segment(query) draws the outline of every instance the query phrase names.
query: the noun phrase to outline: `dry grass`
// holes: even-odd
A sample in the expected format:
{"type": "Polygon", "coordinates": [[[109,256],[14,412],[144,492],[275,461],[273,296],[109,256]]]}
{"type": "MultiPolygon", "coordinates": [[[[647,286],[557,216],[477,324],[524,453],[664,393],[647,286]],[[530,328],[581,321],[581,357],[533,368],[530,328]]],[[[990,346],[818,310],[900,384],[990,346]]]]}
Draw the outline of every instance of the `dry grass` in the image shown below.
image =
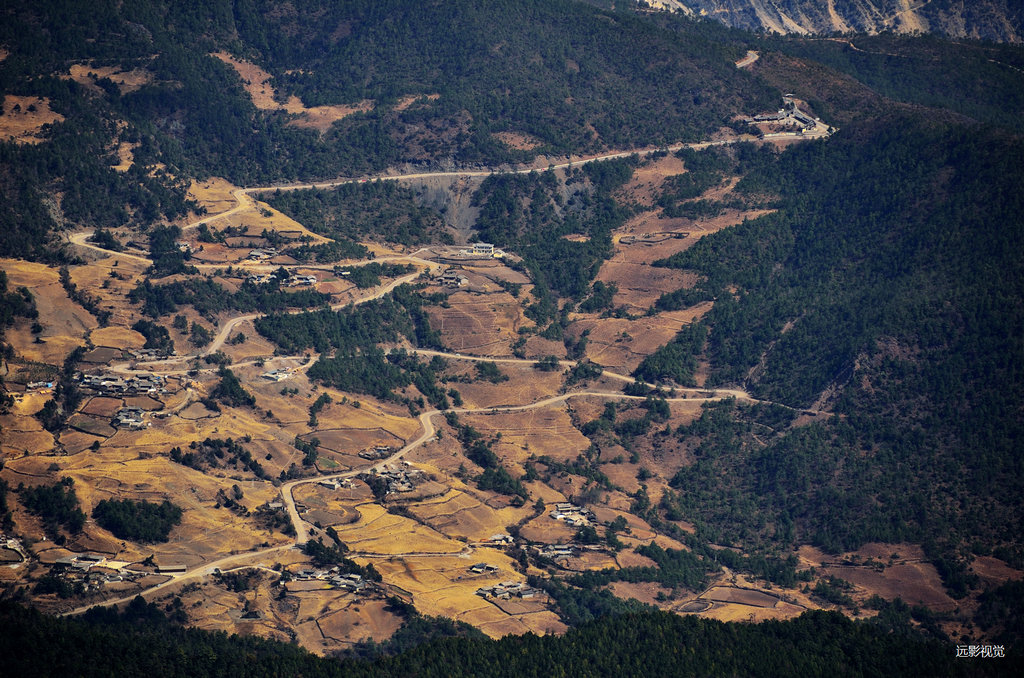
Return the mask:
{"type": "Polygon", "coordinates": [[[29,96],[20,96],[8,94],[2,100],[3,114],[0,118],[0,141],[8,141],[21,144],[37,144],[46,140],[40,135],[45,125],[62,122],[64,117],[50,109],[49,99],[29,96]]]}
{"type": "Polygon", "coordinates": [[[768,608],[756,607],[733,603],[716,603],[706,612],[697,613],[702,617],[721,621],[744,622],[755,623],[771,619],[782,620],[788,619],[801,615],[806,609],[802,607],[781,601],[775,608],[768,608]]]}
{"type": "Polygon", "coordinates": [[[338,534],[351,550],[364,554],[391,555],[411,552],[456,554],[463,550],[463,544],[407,518],[389,513],[378,504],[363,503],[356,507],[360,514],[360,518],[357,522],[337,528],[338,534]]]}
{"type": "Polygon", "coordinates": [[[661,313],[655,316],[645,316],[634,320],[611,318],[599,319],[585,316],[575,321],[571,329],[574,336],[587,330],[590,331],[586,353],[588,358],[612,371],[622,374],[630,374],[645,357],[672,340],[681,328],[699,318],[711,308],[711,302],[688,309],[661,313]]]}
{"type": "Polygon", "coordinates": [[[440,98],[440,94],[433,93],[426,95],[409,95],[400,97],[393,109],[395,111],[401,111],[408,110],[415,103],[422,101],[431,102],[436,101],[440,98]]]}
{"type": "Polygon", "coordinates": [[[188,192],[188,198],[195,201],[207,210],[207,215],[214,216],[235,207],[236,203],[232,193],[237,187],[222,178],[212,177],[201,182],[193,181],[188,192]]]}
{"type": "Polygon", "coordinates": [[[517,330],[521,327],[533,325],[523,316],[520,301],[505,292],[483,295],[474,294],[464,291],[457,291],[448,297],[450,308],[432,307],[428,310],[432,327],[441,333],[444,344],[457,352],[500,357],[512,356],[510,345],[518,337],[517,330]]]}
{"type": "Polygon", "coordinates": [[[620,195],[625,197],[630,201],[649,207],[653,206],[655,200],[661,192],[661,188],[666,178],[680,174],[685,172],[683,161],[673,154],[669,154],[634,170],[631,180],[618,191],[620,195]]]}
{"type": "Polygon", "coordinates": [[[589,447],[590,441],[575,428],[563,402],[551,406],[515,412],[477,415],[467,414],[460,417],[463,422],[471,425],[486,436],[495,436],[500,432],[501,438],[494,446],[494,450],[505,464],[523,464],[531,455],[548,456],[558,461],[572,460],[589,447]]]}
{"type": "Polygon", "coordinates": [[[22,286],[26,287],[33,293],[39,313],[38,321],[43,327],[40,337],[44,343],[35,343],[35,336],[30,332],[31,324],[28,320],[19,320],[15,326],[7,331],[6,338],[17,354],[28,360],[56,365],[60,365],[71,351],[84,344],[84,336],[98,325],[95,318],[84,309],[70,301],[60,283],[57,270],[44,265],[18,260],[2,259],[0,266],[8,275],[8,287],[12,290],[22,286]]]}
{"type": "Polygon", "coordinates": [[[898,597],[912,605],[922,605],[936,611],[948,612],[956,608],[957,604],[945,591],[937,571],[930,563],[917,562],[894,565],[879,572],[869,567],[851,567],[841,566],[822,568],[822,574],[838,577],[855,584],[858,599],[866,599],[876,594],[890,601],[898,597]]]}
{"type": "MultiPolygon", "coordinates": [[[[542,372],[529,365],[505,364],[498,363],[498,368],[510,380],[496,384],[485,381],[474,381],[469,383],[452,384],[461,394],[466,407],[479,408],[524,405],[544,399],[557,392],[563,381],[563,376],[560,371],[542,372]]],[[[476,370],[472,363],[450,360],[448,374],[464,374],[476,380],[476,370]]]]}
{"type": "Polygon", "coordinates": [[[120,348],[142,348],[146,341],[143,335],[133,330],[124,327],[110,326],[103,328],[99,328],[93,331],[90,337],[93,343],[97,346],[102,346],[120,348]]]}
{"type": "Polygon", "coordinates": [[[500,551],[482,548],[466,558],[450,557],[425,558],[421,557],[408,557],[374,561],[375,567],[381,572],[385,582],[410,593],[417,608],[423,614],[445,616],[472,624],[490,636],[497,637],[511,633],[521,634],[530,631],[537,633],[560,632],[566,630],[555,615],[538,603],[525,605],[513,616],[495,604],[475,594],[477,588],[509,579],[522,580],[524,575],[514,573],[511,560],[500,551]],[[497,574],[480,577],[471,575],[467,569],[474,562],[486,562],[500,568],[497,574]]]}
{"type": "Polygon", "coordinates": [[[507,525],[517,521],[523,511],[510,508],[495,509],[484,503],[468,492],[468,488],[460,489],[453,488],[442,495],[420,502],[409,504],[408,507],[417,518],[439,532],[454,537],[462,537],[472,541],[482,541],[488,539],[491,535],[504,532],[507,525]]]}
{"type": "Polygon", "coordinates": [[[122,70],[116,67],[98,67],[88,64],[73,64],[70,68],[70,79],[90,89],[97,89],[94,82],[95,78],[107,78],[117,84],[122,95],[136,91],[146,84],[152,81],[152,73],[139,69],[134,69],[127,71],[122,70]]]}
{"type": "Polygon", "coordinates": [[[322,133],[326,132],[334,122],[358,112],[366,112],[373,109],[375,103],[371,100],[365,100],[353,105],[338,105],[307,107],[293,94],[284,105],[276,101],[276,92],[270,84],[271,75],[251,62],[239,60],[224,52],[219,52],[212,55],[233,68],[241,78],[244,86],[256,107],[262,110],[283,110],[296,117],[288,123],[301,128],[315,129],[322,133]]]}

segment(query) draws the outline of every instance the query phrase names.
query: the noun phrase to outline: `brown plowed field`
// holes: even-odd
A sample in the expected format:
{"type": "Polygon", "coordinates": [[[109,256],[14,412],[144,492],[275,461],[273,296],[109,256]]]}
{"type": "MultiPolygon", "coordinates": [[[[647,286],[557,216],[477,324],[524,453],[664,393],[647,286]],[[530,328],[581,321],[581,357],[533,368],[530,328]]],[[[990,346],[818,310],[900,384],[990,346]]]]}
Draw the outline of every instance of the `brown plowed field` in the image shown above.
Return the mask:
{"type": "Polygon", "coordinates": [[[510,345],[519,336],[516,332],[520,326],[532,325],[522,314],[520,303],[509,294],[503,292],[484,295],[478,295],[459,290],[448,297],[450,308],[433,307],[429,309],[431,326],[441,333],[444,344],[456,352],[505,357],[512,356],[510,345]]]}

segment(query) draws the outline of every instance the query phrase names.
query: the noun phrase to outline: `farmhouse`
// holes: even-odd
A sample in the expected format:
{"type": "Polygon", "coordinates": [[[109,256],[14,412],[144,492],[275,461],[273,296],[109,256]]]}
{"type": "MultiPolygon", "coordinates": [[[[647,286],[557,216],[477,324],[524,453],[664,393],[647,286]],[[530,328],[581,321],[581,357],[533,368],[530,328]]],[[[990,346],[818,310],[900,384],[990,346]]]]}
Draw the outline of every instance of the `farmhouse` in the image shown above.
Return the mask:
{"type": "Polygon", "coordinates": [[[265,248],[260,248],[251,250],[248,255],[248,259],[260,261],[272,258],[278,255],[278,251],[274,248],[269,247],[265,248]]]}
{"type": "Polygon", "coordinates": [[[394,449],[390,446],[381,445],[377,445],[370,449],[361,451],[357,455],[363,459],[372,460],[377,460],[387,458],[393,453],[394,449]]]}
{"type": "Polygon", "coordinates": [[[522,582],[515,582],[507,581],[491,587],[482,587],[476,591],[476,594],[485,597],[492,597],[507,600],[512,597],[531,598],[536,596],[539,592],[538,590],[528,586],[522,582]]]}
{"type": "Polygon", "coordinates": [[[485,563],[481,562],[473,565],[468,569],[475,574],[488,574],[492,573],[497,572],[499,568],[495,566],[485,563]]]}
{"type": "Polygon", "coordinates": [[[589,510],[568,502],[561,502],[556,504],[555,510],[550,513],[550,517],[556,520],[563,521],[567,524],[576,527],[581,527],[589,525],[594,521],[594,514],[589,510]]]}

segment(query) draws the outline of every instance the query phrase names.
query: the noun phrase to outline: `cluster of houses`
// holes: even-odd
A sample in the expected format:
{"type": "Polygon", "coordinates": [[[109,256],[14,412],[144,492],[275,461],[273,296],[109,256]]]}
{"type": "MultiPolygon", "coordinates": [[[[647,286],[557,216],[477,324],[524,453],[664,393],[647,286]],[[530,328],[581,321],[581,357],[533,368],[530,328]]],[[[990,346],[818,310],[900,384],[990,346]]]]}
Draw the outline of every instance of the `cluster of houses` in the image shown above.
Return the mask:
{"type": "Polygon", "coordinates": [[[84,374],[78,373],[75,378],[80,381],[82,386],[96,391],[102,395],[161,394],[167,393],[166,386],[166,378],[158,375],[133,375],[126,377],[107,374],[84,374]]]}
{"type": "Polygon", "coordinates": [[[368,581],[358,574],[342,574],[339,567],[336,566],[325,570],[317,570],[310,568],[303,568],[293,574],[296,581],[311,581],[315,580],[326,581],[334,588],[355,593],[371,590],[377,588],[375,583],[368,581]]]}
{"type": "Polygon", "coordinates": [[[55,561],[50,573],[70,582],[81,582],[87,589],[94,589],[104,584],[135,580],[145,573],[126,569],[126,563],[108,561],[106,557],[100,554],[84,553],[59,558],[55,561]]]}
{"type": "Polygon", "coordinates": [[[54,382],[50,381],[48,382],[40,381],[35,382],[30,382],[25,385],[26,392],[36,391],[40,391],[48,389],[52,389],[54,386],[54,382]]]}
{"type": "Polygon", "coordinates": [[[158,349],[153,348],[147,349],[128,349],[127,352],[132,359],[141,360],[154,359],[163,357],[167,355],[167,353],[158,349]]]}
{"type": "Polygon", "coordinates": [[[367,460],[378,460],[386,458],[392,455],[394,451],[394,447],[383,445],[377,445],[369,449],[358,452],[358,456],[367,460]]]}
{"type": "Polygon", "coordinates": [[[513,582],[509,581],[488,587],[482,587],[476,590],[476,594],[485,598],[490,597],[507,600],[513,597],[517,597],[525,599],[533,598],[542,592],[521,582],[513,582]]]}
{"type": "MultiPolygon", "coordinates": [[[[280,283],[287,287],[292,287],[308,285],[315,285],[319,282],[315,275],[307,274],[309,275],[292,275],[280,283]]],[[[274,274],[250,274],[246,279],[247,282],[254,285],[261,285],[269,283],[276,278],[274,274]]]]}
{"type": "Polygon", "coordinates": [[[123,428],[131,430],[138,430],[146,427],[147,425],[143,418],[143,408],[132,406],[127,406],[119,409],[112,421],[113,425],[118,428],[123,428]]]}
{"type": "Polygon", "coordinates": [[[447,268],[442,274],[440,278],[441,284],[446,287],[461,287],[468,284],[468,279],[464,276],[455,268],[447,268]]]}
{"type": "MultiPolygon", "coordinates": [[[[373,469],[372,474],[376,475],[385,481],[388,493],[398,493],[411,492],[423,479],[425,475],[422,471],[409,467],[408,462],[403,462],[402,466],[394,468],[386,467],[379,471],[373,469]]],[[[366,480],[371,474],[367,473],[363,473],[358,476],[361,480],[366,480]]]]}
{"type": "Polygon", "coordinates": [[[773,122],[792,124],[801,126],[805,130],[813,130],[817,124],[816,120],[806,113],[795,107],[791,109],[779,109],[776,113],[762,114],[756,115],[747,121],[750,123],[773,122]]]}
{"type": "Polygon", "coordinates": [[[592,511],[568,502],[560,502],[555,505],[555,509],[548,515],[555,520],[563,521],[567,524],[574,527],[582,527],[590,525],[595,521],[595,517],[592,511]]]}

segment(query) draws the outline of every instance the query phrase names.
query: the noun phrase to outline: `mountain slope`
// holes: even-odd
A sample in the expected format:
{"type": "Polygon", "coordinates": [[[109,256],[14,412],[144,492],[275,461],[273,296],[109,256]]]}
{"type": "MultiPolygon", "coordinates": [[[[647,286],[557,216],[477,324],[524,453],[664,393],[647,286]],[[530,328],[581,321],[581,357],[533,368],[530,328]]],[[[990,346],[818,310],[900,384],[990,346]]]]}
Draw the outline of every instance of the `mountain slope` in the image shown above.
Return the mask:
{"type": "Polygon", "coordinates": [[[1020,3],[1012,0],[981,0],[969,2],[954,0],[810,0],[683,0],[679,2],[673,0],[649,2],[653,6],[677,10],[682,7],[691,12],[713,18],[734,27],[780,33],[809,34],[860,32],[935,33],[958,38],[969,38],[1008,42],[1020,42],[1024,36],[1024,14],[1020,3]]]}

